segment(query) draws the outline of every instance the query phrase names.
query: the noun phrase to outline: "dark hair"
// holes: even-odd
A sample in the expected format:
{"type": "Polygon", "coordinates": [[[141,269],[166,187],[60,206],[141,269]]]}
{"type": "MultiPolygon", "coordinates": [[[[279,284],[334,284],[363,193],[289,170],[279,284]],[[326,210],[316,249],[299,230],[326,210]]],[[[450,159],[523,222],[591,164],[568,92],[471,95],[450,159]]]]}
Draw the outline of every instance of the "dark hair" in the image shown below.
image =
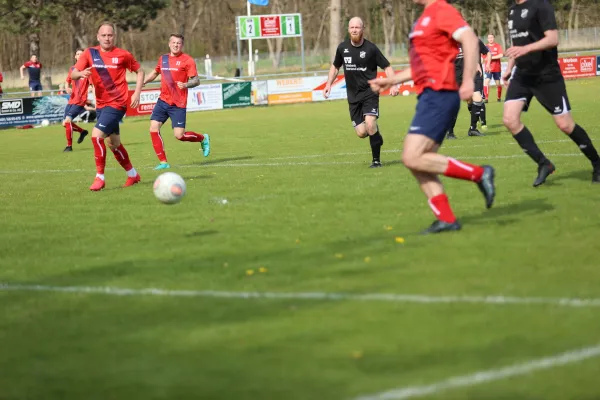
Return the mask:
{"type": "Polygon", "coordinates": [[[78,48],[75,50],[75,54],[76,53],[80,51],[82,51],[83,53],[84,49],[82,48],[78,48]]]}
{"type": "Polygon", "coordinates": [[[116,32],[116,28],[114,24],[111,22],[109,21],[105,21],[98,25],[97,31],[99,31],[101,27],[106,26],[110,26],[113,30],[113,32],[116,32]]]}
{"type": "Polygon", "coordinates": [[[178,38],[182,40],[183,43],[184,41],[184,36],[180,34],[174,33],[172,33],[169,37],[169,38],[174,37],[178,38]]]}

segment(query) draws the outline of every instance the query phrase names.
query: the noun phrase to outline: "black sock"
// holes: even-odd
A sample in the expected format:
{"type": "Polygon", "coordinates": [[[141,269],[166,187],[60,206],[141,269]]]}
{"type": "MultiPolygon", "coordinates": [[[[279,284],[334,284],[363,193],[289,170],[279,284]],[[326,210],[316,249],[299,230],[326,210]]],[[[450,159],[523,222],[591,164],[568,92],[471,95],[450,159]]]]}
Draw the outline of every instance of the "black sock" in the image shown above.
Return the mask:
{"type": "Polygon", "coordinates": [[[578,146],[583,154],[591,161],[594,167],[600,167],[600,158],[588,135],[584,129],[578,125],[576,125],[573,131],[569,136],[578,146]]]}
{"type": "Polygon", "coordinates": [[[547,161],[546,157],[544,155],[537,145],[531,133],[525,125],[522,130],[518,134],[514,135],[515,140],[517,141],[520,146],[537,164],[541,164],[547,161]]]}
{"type": "Polygon", "coordinates": [[[486,108],[485,103],[482,102],[480,108],[480,119],[482,123],[482,125],[487,125],[486,116],[486,108]]]}
{"type": "Polygon", "coordinates": [[[375,163],[375,161],[380,162],[380,154],[381,148],[384,142],[383,143],[383,138],[379,131],[377,131],[374,135],[370,135],[369,137],[373,160],[375,163]]]}
{"type": "Polygon", "coordinates": [[[477,104],[472,104],[471,110],[471,123],[470,130],[476,130],[477,126],[477,123],[479,119],[480,113],[480,108],[477,104]]]}
{"type": "Polygon", "coordinates": [[[450,126],[449,131],[449,133],[454,133],[454,129],[457,121],[458,116],[458,112],[453,119],[450,126]]]}

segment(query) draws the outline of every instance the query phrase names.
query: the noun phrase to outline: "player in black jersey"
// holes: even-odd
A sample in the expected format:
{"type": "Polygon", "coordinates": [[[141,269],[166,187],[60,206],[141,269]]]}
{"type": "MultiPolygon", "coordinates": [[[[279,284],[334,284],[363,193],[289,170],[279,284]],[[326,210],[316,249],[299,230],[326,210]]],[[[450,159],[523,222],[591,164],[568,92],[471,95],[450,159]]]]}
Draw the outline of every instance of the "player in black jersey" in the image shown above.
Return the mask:
{"type": "MultiPolygon", "coordinates": [[[[376,78],[378,67],[384,69],[387,76],[390,77],[395,75],[394,71],[389,62],[381,52],[377,46],[363,37],[364,29],[364,23],[360,18],[355,17],[350,20],[348,31],[351,37],[339,45],[336,52],[334,60],[330,69],[325,89],[323,94],[325,98],[329,97],[332,85],[342,65],[344,66],[344,71],[350,115],[356,134],[361,138],[369,137],[372,154],[372,163],[370,168],[381,167],[380,153],[383,143],[383,139],[378,129],[377,120],[379,113],[379,94],[373,92],[370,88],[369,81],[376,78]]],[[[398,93],[398,87],[394,86],[389,93],[395,97],[398,93]]]]}
{"type": "MultiPolygon", "coordinates": [[[[482,128],[486,130],[485,106],[483,96],[483,74],[484,70],[480,62],[479,62],[475,77],[474,93],[472,99],[468,103],[468,107],[471,117],[471,121],[467,136],[484,136],[477,128],[477,124],[480,118],[482,122],[482,128]]],[[[455,69],[456,79],[459,86],[462,84],[464,63],[462,47],[459,44],[459,53],[455,60],[455,69]]],[[[486,55],[486,70],[488,69],[491,61],[491,54],[483,42],[479,38],[479,55],[486,55]]],[[[454,129],[458,115],[458,113],[451,125],[446,137],[448,139],[457,139],[454,129]]]]}
{"type": "Polygon", "coordinates": [[[554,11],[548,0],[518,0],[509,8],[508,27],[513,46],[506,51],[506,55],[509,59],[508,71],[503,77],[505,81],[510,80],[505,99],[503,122],[521,147],[538,165],[538,175],[533,184],[534,188],[544,183],[547,177],[555,171],[555,166],[545,156],[535,142],[531,133],[520,120],[521,113],[527,110],[533,97],[551,114],[557,126],[572,139],[593,165],[592,182],[600,183],[600,158],[585,130],[574,122],[564,80],[557,59],[558,33],[554,11]]]}

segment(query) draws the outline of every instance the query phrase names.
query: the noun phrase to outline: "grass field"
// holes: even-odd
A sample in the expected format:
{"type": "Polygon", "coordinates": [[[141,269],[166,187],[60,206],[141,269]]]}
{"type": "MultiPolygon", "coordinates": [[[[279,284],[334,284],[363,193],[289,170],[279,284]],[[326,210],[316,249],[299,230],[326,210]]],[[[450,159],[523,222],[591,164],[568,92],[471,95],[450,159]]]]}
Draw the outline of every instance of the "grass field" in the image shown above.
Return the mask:
{"type": "MultiPolygon", "coordinates": [[[[341,399],[370,398],[589,400],[600,398],[600,241],[600,187],[592,185],[590,164],[536,103],[524,118],[542,147],[558,167],[545,186],[531,188],[537,170],[501,125],[501,103],[488,103],[489,136],[466,138],[467,108],[461,109],[459,140],[445,143],[444,152],[467,161],[493,164],[497,171],[497,201],[488,211],[475,184],[444,179],[454,210],[464,225],[461,232],[429,236],[418,235],[434,218],[412,177],[398,161],[402,141],[414,109],[415,97],[382,98],[380,127],[385,139],[384,168],[371,170],[369,144],[354,137],[345,102],[297,105],[189,114],[188,128],[211,133],[213,154],[204,160],[194,144],[177,142],[166,128],[163,132],[172,169],[186,178],[188,193],[180,204],[168,207],[157,202],[152,193],[156,159],[148,136],[148,119],[127,119],[121,129],[124,142],[143,183],[121,190],[126,175],[109,155],[106,191],[88,192],[94,173],[93,153],[89,139],[66,155],[63,127],[0,131],[0,399],[341,399]]],[[[600,143],[600,79],[572,82],[568,86],[576,120],[600,143]]]]}

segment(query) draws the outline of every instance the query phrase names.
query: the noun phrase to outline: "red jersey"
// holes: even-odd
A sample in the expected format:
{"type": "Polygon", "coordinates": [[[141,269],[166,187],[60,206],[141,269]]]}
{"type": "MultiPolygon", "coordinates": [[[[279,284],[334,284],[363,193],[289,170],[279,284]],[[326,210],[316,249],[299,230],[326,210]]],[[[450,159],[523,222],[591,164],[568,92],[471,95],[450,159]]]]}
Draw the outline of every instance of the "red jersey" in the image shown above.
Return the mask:
{"type": "Polygon", "coordinates": [[[127,108],[128,94],[128,87],[126,79],[126,70],[136,72],[140,69],[140,65],[131,53],[123,49],[115,48],[108,52],[101,50],[100,46],[87,48],[73,67],[79,71],[82,71],[89,67],[92,67],[91,82],[94,86],[97,105],[97,109],[109,106],[114,108],[123,110],[127,108]]]}
{"type": "Polygon", "coordinates": [[[29,80],[32,81],[40,81],[42,64],[38,62],[35,63],[31,61],[28,61],[24,63],[24,65],[27,69],[29,74],[29,80]]]}
{"type": "MultiPolygon", "coordinates": [[[[486,46],[492,54],[492,58],[498,55],[503,53],[503,51],[501,45],[497,43],[491,44],[487,43],[486,46]]],[[[490,72],[501,72],[501,59],[492,59],[491,61],[490,68],[490,72]]]]}
{"type": "Polygon", "coordinates": [[[188,90],[187,88],[180,89],[177,85],[177,81],[186,83],[190,77],[194,77],[198,75],[195,60],[187,54],[182,53],[177,56],[172,56],[169,54],[162,55],[159,59],[155,71],[162,75],[161,82],[161,90],[160,99],[170,105],[174,105],[181,108],[186,108],[187,104],[188,90]]]}
{"type": "Polygon", "coordinates": [[[66,81],[66,83],[72,87],[72,91],[69,99],[68,104],[72,104],[81,106],[85,106],[87,100],[89,84],[89,79],[85,78],[81,78],[77,80],[71,80],[71,74],[74,68],[74,66],[70,68],[66,81]]]}
{"type": "Polygon", "coordinates": [[[455,73],[454,60],[458,53],[458,45],[452,36],[458,29],[469,27],[458,11],[444,0],[438,0],[425,8],[422,14],[415,23],[409,36],[410,42],[409,56],[412,75],[413,80],[419,94],[427,87],[437,91],[444,90],[458,90],[455,73]]]}

